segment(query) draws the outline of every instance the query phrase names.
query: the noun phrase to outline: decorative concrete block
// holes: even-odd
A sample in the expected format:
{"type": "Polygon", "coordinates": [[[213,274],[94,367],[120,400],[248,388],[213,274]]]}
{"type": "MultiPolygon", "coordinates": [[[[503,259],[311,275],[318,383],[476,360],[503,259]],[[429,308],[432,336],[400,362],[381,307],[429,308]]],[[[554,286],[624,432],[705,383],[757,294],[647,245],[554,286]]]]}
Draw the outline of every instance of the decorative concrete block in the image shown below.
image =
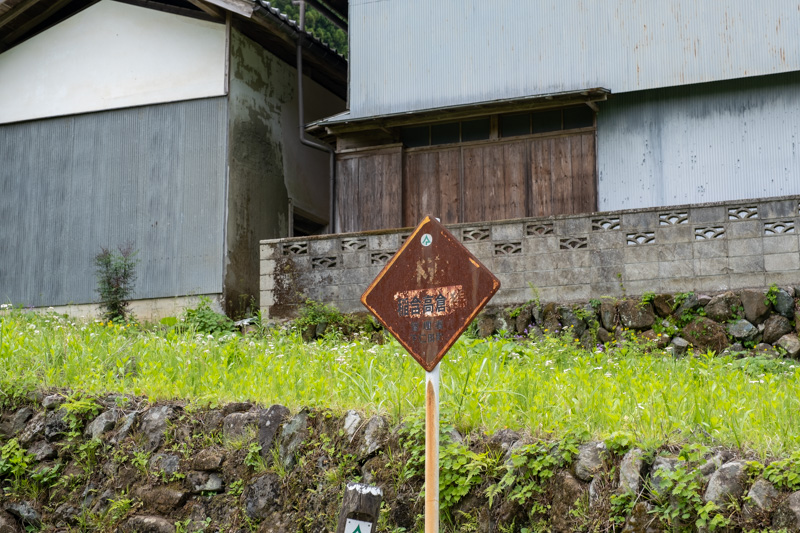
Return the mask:
{"type": "Polygon", "coordinates": [[[758,220],[745,220],[741,221],[729,222],[727,234],[729,239],[751,238],[760,237],[763,233],[762,226],[762,222],[758,220]]]}
{"type": "Polygon", "coordinates": [[[796,234],[785,234],[787,235],[768,236],[763,238],[763,254],[774,254],[798,252],[800,249],[800,235],[796,234]]]}
{"type": "Polygon", "coordinates": [[[784,254],[766,254],[763,256],[764,262],[764,270],[767,272],[778,272],[797,271],[800,267],[800,254],[796,253],[786,253],[784,254]]]}
{"type": "Polygon", "coordinates": [[[730,240],[728,244],[728,252],[731,257],[759,255],[763,253],[763,238],[748,238],[746,239],[742,239],[730,240]]]}
{"type": "Polygon", "coordinates": [[[624,280],[629,281],[648,280],[657,279],[659,276],[659,262],[651,262],[649,263],[638,263],[625,265],[624,270],[624,280]]]}
{"type": "Polygon", "coordinates": [[[520,222],[517,223],[493,225],[491,228],[491,238],[493,241],[516,240],[520,240],[524,234],[524,224],[520,222]]]}
{"type": "Polygon", "coordinates": [[[761,255],[754,255],[750,256],[731,256],[728,260],[728,265],[732,274],[747,273],[755,273],[764,271],[764,257],[761,255]]]}
{"type": "Polygon", "coordinates": [[[677,225],[655,228],[656,240],[659,244],[678,243],[689,243],[694,241],[694,235],[693,228],[688,225],[677,225]]]}

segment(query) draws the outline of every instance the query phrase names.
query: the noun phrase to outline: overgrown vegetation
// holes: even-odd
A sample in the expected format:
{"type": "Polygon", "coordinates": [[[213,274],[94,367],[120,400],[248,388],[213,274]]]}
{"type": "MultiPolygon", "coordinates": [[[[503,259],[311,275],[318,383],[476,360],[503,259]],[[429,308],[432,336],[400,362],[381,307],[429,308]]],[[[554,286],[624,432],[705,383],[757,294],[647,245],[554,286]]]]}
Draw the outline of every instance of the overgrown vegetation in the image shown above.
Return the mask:
{"type": "MultiPolygon", "coordinates": [[[[762,456],[790,454],[798,449],[800,430],[795,420],[800,404],[800,369],[794,361],[756,357],[740,359],[701,354],[679,359],[635,339],[587,351],[568,336],[547,336],[534,343],[520,338],[460,339],[442,362],[442,411],[459,430],[525,428],[535,436],[556,438],[575,432],[603,439],[615,432],[630,434],[644,447],[692,441],[750,448],[762,456]]],[[[210,334],[194,329],[124,325],[101,321],[86,323],[55,314],[35,314],[16,309],[7,312],[0,327],[0,401],[9,402],[35,388],[65,387],[91,394],[118,392],[161,398],[187,398],[203,406],[243,400],[283,404],[295,409],[304,405],[346,409],[357,406],[368,413],[385,413],[398,421],[423,405],[422,369],[393,339],[380,346],[361,334],[343,342],[340,335],[327,335],[307,344],[296,328],[265,329],[263,335],[246,335],[230,332],[210,334]]]]}
{"type": "Polygon", "coordinates": [[[117,322],[125,322],[129,317],[129,300],[133,293],[135,281],[137,276],[135,270],[138,261],[136,257],[137,253],[130,243],[113,250],[103,247],[95,259],[97,282],[97,291],[100,297],[106,320],[117,322]]]}
{"type": "MultiPolygon", "coordinates": [[[[339,28],[317,10],[306,4],[305,20],[306,30],[324,43],[328,44],[332,48],[344,56],[348,57],[348,37],[346,32],[339,28]]],[[[271,0],[271,5],[287,15],[291,19],[298,21],[299,17],[299,8],[290,0],[271,0]]]]}

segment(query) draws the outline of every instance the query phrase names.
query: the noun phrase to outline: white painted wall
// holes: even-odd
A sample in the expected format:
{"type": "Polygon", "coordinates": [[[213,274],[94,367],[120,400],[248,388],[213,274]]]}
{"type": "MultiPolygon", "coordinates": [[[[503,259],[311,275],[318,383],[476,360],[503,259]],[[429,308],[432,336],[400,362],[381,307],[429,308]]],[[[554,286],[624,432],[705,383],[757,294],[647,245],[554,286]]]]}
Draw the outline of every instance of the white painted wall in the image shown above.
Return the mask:
{"type": "Polygon", "coordinates": [[[223,95],[225,91],[226,37],[224,25],[185,17],[107,0],[104,0],[0,55],[0,124],[49,117],[223,95]]]}

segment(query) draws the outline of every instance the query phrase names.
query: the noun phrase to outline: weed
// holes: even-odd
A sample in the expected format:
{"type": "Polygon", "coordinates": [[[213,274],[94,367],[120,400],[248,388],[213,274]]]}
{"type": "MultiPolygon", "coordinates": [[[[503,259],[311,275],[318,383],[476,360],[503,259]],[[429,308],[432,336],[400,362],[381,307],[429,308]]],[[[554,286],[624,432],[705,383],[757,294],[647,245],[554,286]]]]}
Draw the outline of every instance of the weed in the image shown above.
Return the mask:
{"type": "Polygon", "coordinates": [[[104,315],[107,321],[124,322],[128,319],[129,311],[129,299],[133,293],[136,276],[135,268],[138,262],[136,258],[137,253],[133,248],[132,244],[126,244],[115,251],[105,248],[101,248],[101,252],[94,259],[98,284],[97,289],[102,305],[105,310],[104,315]]]}
{"type": "Polygon", "coordinates": [[[147,477],[148,475],[148,465],[151,454],[150,452],[134,452],[133,457],[131,460],[131,464],[140,472],[142,476],[147,477]]]}
{"type": "Polygon", "coordinates": [[[211,300],[207,297],[200,297],[200,301],[197,307],[188,309],[184,312],[182,319],[182,324],[193,332],[207,334],[222,334],[231,332],[234,328],[233,321],[226,316],[213,310],[211,306],[211,300]]]}
{"type": "Polygon", "coordinates": [[[793,452],[789,458],[773,462],[765,468],[763,474],[764,478],[773,483],[779,489],[783,489],[791,491],[796,491],[800,489],[800,452],[793,452]]]}
{"type": "Polygon", "coordinates": [[[257,474],[265,471],[269,468],[266,461],[261,454],[262,446],[255,442],[249,444],[248,452],[244,460],[245,465],[253,469],[257,474]]]}
{"type": "Polygon", "coordinates": [[[765,295],[764,305],[768,307],[772,306],[773,308],[777,303],[777,297],[780,290],[774,282],[768,289],[765,295]]]}

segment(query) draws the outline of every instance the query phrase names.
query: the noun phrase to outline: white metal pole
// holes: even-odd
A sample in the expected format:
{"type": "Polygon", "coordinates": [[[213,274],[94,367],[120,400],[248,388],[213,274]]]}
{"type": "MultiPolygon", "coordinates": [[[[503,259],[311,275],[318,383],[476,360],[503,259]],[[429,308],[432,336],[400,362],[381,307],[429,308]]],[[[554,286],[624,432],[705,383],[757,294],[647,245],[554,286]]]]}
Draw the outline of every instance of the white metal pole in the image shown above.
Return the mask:
{"type": "Polygon", "coordinates": [[[431,372],[426,372],[426,429],[425,433],[426,441],[425,480],[425,533],[439,533],[439,396],[440,368],[438,364],[431,372]]]}

